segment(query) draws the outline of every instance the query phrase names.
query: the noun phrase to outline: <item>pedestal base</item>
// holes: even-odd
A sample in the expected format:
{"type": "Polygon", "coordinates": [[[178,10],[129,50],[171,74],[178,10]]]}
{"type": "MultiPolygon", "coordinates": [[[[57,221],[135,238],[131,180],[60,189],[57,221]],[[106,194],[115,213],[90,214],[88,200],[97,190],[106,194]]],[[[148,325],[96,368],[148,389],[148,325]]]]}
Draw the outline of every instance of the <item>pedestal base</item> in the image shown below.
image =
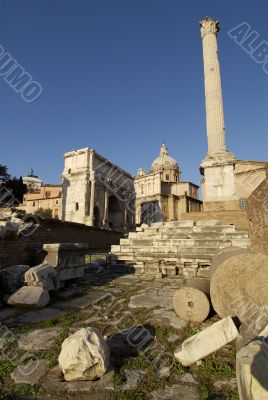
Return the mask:
{"type": "Polygon", "coordinates": [[[203,161],[200,167],[201,172],[205,177],[203,185],[203,202],[215,202],[232,201],[237,200],[235,185],[235,175],[234,171],[235,165],[235,157],[233,153],[227,152],[223,152],[221,153],[217,153],[212,156],[208,155],[206,157],[203,161]]]}
{"type": "Polygon", "coordinates": [[[201,169],[203,169],[207,167],[217,166],[221,165],[232,164],[235,162],[235,154],[231,152],[227,151],[222,152],[210,154],[208,153],[202,162],[200,166],[201,169]]]}

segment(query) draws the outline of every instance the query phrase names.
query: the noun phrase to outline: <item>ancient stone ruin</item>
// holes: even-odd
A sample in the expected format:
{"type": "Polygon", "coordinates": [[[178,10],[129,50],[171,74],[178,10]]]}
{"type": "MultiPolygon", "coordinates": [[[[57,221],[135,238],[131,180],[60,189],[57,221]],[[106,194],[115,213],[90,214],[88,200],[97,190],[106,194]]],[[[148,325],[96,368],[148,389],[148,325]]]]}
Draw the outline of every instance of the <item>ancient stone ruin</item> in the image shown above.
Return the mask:
{"type": "Polygon", "coordinates": [[[63,180],[63,217],[70,222],[54,221],[25,222],[12,211],[0,220],[0,236],[3,262],[0,274],[1,305],[0,312],[0,398],[62,399],[123,400],[236,400],[268,400],[268,305],[267,190],[266,163],[238,160],[226,148],[220,73],[216,36],[219,30],[219,22],[207,17],[200,22],[203,47],[207,120],[208,152],[201,165],[204,200],[202,211],[195,184],[179,181],[179,168],[175,160],[170,157],[164,144],[149,173],[140,169],[134,184],[138,192],[135,229],[133,209],[127,209],[126,203],[134,203],[133,178],[117,166],[114,171],[119,183],[107,178],[106,161],[109,168],[114,165],[89,148],[66,153],[63,180]],[[157,222],[146,215],[147,205],[157,202],[157,222]],[[27,229],[39,228],[39,222],[43,227],[41,235],[26,237],[27,229]],[[190,197],[186,191],[180,198],[179,191],[186,187],[193,193],[190,197]],[[14,266],[12,251],[15,246],[18,250],[14,266]],[[189,219],[180,218],[180,205],[189,219]],[[31,264],[25,261],[25,252],[31,254],[31,264]],[[246,179],[251,172],[255,176],[252,183],[246,179]],[[213,217],[205,218],[212,211],[213,217]]]}

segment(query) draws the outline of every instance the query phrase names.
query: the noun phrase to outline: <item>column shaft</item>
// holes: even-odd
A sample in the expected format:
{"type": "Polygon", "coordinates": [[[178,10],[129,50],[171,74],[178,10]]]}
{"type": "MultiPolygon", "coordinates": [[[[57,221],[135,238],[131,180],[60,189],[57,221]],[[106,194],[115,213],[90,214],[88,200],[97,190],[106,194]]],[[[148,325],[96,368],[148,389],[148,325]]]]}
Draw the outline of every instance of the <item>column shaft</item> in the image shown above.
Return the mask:
{"type": "Polygon", "coordinates": [[[205,19],[200,22],[203,47],[204,73],[205,92],[206,104],[206,117],[208,146],[208,155],[211,156],[216,153],[222,153],[226,152],[225,134],[223,105],[220,70],[218,56],[217,39],[216,35],[219,29],[218,26],[218,22],[206,17],[205,19]]]}

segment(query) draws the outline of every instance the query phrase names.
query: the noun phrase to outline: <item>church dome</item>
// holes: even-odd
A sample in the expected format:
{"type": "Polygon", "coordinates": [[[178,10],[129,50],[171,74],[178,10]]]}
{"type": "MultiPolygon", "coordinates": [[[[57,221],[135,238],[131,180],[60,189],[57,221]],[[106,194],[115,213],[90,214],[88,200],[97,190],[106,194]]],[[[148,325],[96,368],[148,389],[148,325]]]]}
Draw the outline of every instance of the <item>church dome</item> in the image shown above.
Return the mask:
{"type": "Polygon", "coordinates": [[[160,150],[160,154],[153,162],[150,171],[152,173],[162,171],[167,169],[171,169],[179,171],[179,167],[175,159],[169,156],[168,153],[168,149],[164,143],[163,143],[160,150]]]}

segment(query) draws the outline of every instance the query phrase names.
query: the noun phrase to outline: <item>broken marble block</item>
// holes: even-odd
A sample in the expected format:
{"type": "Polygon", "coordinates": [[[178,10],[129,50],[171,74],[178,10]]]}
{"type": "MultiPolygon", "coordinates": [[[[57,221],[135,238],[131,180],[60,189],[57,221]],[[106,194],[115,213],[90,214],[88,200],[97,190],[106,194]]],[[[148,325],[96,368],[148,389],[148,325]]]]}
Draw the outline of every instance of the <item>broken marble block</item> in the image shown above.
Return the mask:
{"type": "Polygon", "coordinates": [[[36,286],[24,286],[12,295],[9,297],[8,302],[9,305],[21,307],[42,308],[46,306],[49,302],[50,298],[48,291],[36,286]]]}
{"type": "Polygon", "coordinates": [[[25,273],[30,267],[26,265],[15,265],[4,269],[0,271],[0,281],[1,291],[4,293],[11,294],[15,292],[17,290],[24,285],[24,279],[25,273]]]}
{"type": "Polygon", "coordinates": [[[53,244],[44,244],[43,248],[48,254],[43,262],[48,264],[57,270],[58,276],[61,282],[66,280],[80,278],[84,276],[85,271],[86,267],[85,256],[88,246],[86,243],[55,243],[53,244]]]}
{"type": "Polygon", "coordinates": [[[236,357],[236,374],[240,400],[268,400],[268,324],[265,329],[253,340],[239,350],[236,357]]]}
{"type": "Polygon", "coordinates": [[[206,328],[200,332],[189,338],[184,341],[181,346],[174,353],[175,358],[179,361],[185,366],[188,366],[200,360],[214,352],[218,350],[222,347],[235,339],[240,335],[231,317],[226,317],[218,322],[206,328]]]}
{"type": "Polygon", "coordinates": [[[102,337],[100,331],[95,328],[90,327],[86,328],[82,328],[64,340],[59,358],[59,365],[64,375],[66,381],[95,380],[105,374],[108,368],[110,356],[109,348],[106,342],[102,337]]]}
{"type": "Polygon", "coordinates": [[[19,225],[15,223],[6,220],[4,221],[0,221],[0,239],[14,239],[18,237],[19,231],[19,225]]]}
{"type": "Polygon", "coordinates": [[[57,271],[53,267],[46,263],[44,263],[37,266],[30,268],[25,274],[25,283],[29,286],[37,286],[42,288],[42,289],[50,291],[51,290],[58,290],[60,286],[60,284],[59,280],[57,276],[57,271]]]}

